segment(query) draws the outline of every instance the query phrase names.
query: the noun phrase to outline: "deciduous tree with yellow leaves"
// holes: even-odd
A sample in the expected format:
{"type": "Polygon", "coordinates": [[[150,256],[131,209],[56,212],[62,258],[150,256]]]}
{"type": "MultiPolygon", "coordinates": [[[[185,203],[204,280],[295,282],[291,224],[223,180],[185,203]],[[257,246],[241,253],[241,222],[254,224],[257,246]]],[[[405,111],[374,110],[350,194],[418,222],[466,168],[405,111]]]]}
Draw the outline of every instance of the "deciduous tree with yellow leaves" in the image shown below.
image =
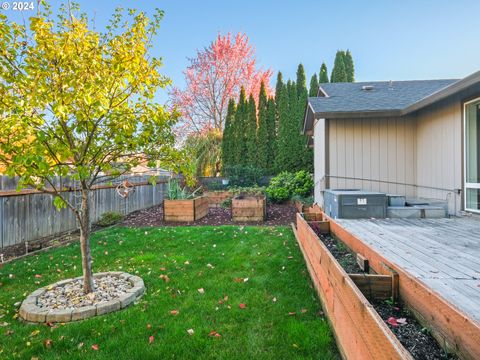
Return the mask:
{"type": "Polygon", "coordinates": [[[151,45],[163,15],[158,9],[150,20],[143,12],[117,9],[104,34],[92,29],[86,16],[80,13],[77,6],[62,6],[56,21],[45,2],[40,13],[29,19],[29,29],[8,20],[5,15],[0,14],[0,161],[8,175],[20,176],[20,187],[32,187],[52,195],[57,208],[68,207],[73,211],[79,224],[84,284],[84,291],[88,293],[94,291],[89,240],[90,214],[89,195],[95,185],[104,180],[104,176],[119,176],[146,158],[171,168],[178,166],[182,155],[174,148],[175,139],[172,129],[177,117],[153,100],[156,91],[167,86],[171,82],[159,72],[161,60],[150,55],[151,45]],[[54,181],[57,176],[68,176],[77,182],[81,198],[78,205],[71,203],[54,181]]]}

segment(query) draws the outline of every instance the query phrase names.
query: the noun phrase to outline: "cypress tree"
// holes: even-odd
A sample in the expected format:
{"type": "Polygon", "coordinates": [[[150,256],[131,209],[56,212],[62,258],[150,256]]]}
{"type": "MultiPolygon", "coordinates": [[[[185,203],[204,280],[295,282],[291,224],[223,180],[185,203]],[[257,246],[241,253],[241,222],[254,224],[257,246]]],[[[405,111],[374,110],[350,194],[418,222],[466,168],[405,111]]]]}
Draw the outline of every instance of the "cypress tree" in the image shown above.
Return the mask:
{"type": "Polygon", "coordinates": [[[310,81],[309,96],[312,97],[317,97],[318,93],[319,85],[318,81],[317,74],[313,74],[310,81]]]}
{"type": "Polygon", "coordinates": [[[246,118],[245,135],[245,142],[246,152],[244,157],[246,162],[243,164],[256,167],[257,163],[257,121],[256,106],[253,94],[250,94],[247,106],[246,118]]]}
{"type": "Polygon", "coordinates": [[[288,157],[287,140],[288,142],[289,105],[289,98],[287,90],[287,86],[283,83],[281,78],[277,78],[276,95],[275,99],[277,120],[278,124],[278,132],[276,144],[275,159],[275,169],[277,173],[285,169],[285,165],[288,157]]]}
{"type": "Polygon", "coordinates": [[[327,67],[325,63],[322,63],[320,70],[319,77],[319,83],[327,83],[329,82],[328,75],[327,67]]]}
{"type": "Polygon", "coordinates": [[[298,97],[305,95],[305,100],[306,98],[308,93],[306,83],[306,78],[305,71],[303,66],[304,65],[300,63],[297,68],[296,76],[296,92],[298,97]]]}
{"type": "Polygon", "coordinates": [[[352,55],[350,51],[348,49],[345,54],[344,59],[345,66],[347,77],[347,82],[354,82],[354,64],[352,55]]]}
{"type": "Polygon", "coordinates": [[[268,104],[268,100],[266,91],[264,83],[262,81],[261,85],[259,97],[258,114],[258,120],[257,143],[257,160],[256,167],[261,168],[259,169],[267,170],[269,166],[269,133],[268,104]]]}
{"type": "Polygon", "coordinates": [[[245,160],[245,153],[246,149],[245,144],[245,125],[246,123],[245,118],[247,107],[246,97],[244,88],[242,87],[241,89],[238,103],[234,118],[234,124],[232,134],[232,153],[233,165],[244,164],[245,160]]]}
{"type": "Polygon", "coordinates": [[[283,77],[281,72],[278,72],[277,77],[275,92],[275,97],[281,91],[284,84],[283,81],[283,77]]]}
{"type": "Polygon", "coordinates": [[[234,163],[234,152],[233,154],[235,144],[234,143],[233,133],[234,129],[234,119],[235,115],[236,107],[234,99],[230,99],[228,105],[227,116],[226,114],[225,124],[222,141],[222,163],[223,167],[235,164],[234,163]]]}
{"type": "Polygon", "coordinates": [[[334,63],[334,68],[333,68],[330,81],[333,83],[338,82],[347,82],[347,75],[344,60],[345,56],[345,52],[341,50],[337,51],[334,63]]]}
{"type": "Polygon", "coordinates": [[[268,152],[267,163],[267,169],[269,173],[273,173],[275,161],[276,151],[277,134],[276,119],[276,107],[275,100],[273,97],[268,99],[267,119],[268,133],[268,144],[267,148],[268,152]]]}

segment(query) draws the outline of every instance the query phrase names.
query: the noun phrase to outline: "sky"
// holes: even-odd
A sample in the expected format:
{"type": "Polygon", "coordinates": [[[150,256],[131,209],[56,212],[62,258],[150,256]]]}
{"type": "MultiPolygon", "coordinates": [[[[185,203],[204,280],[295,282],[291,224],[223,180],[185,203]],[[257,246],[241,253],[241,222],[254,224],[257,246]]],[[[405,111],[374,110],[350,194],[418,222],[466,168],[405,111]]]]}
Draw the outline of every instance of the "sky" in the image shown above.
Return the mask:
{"type": "MultiPolygon", "coordinates": [[[[355,62],[356,81],[461,78],[480,69],[480,54],[478,17],[480,13],[480,0],[371,0],[313,1],[259,0],[255,1],[201,0],[188,1],[170,0],[145,1],[121,0],[77,0],[82,10],[90,16],[95,15],[96,30],[102,30],[116,7],[135,8],[151,13],[156,6],[166,12],[151,54],[164,59],[163,73],[171,78],[174,85],[181,88],[185,85],[182,73],[188,64],[188,59],[195,56],[196,50],[207,46],[219,34],[245,32],[255,48],[258,62],[264,69],[270,68],[274,73],[281,71],[285,78],[294,78],[297,66],[301,62],[305,67],[308,81],[313,72],[318,72],[322,62],[326,62],[330,74],[336,50],[350,48],[355,62]]],[[[11,9],[13,1],[8,1],[10,10],[0,10],[12,20],[18,21],[35,13],[27,11],[22,13],[11,9]]],[[[159,101],[164,102],[169,98],[166,90],[158,94],[159,101]]],[[[275,74],[270,85],[274,86],[275,74]]],[[[55,5],[61,1],[49,1],[55,5]]]]}

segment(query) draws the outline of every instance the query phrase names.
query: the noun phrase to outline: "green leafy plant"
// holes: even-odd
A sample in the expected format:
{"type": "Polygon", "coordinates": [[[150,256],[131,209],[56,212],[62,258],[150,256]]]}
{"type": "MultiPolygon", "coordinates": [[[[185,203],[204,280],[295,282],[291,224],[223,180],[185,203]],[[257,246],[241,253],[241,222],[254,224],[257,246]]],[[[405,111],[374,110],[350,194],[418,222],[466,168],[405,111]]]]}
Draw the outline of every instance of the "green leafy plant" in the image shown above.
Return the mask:
{"type": "Polygon", "coordinates": [[[221,208],[230,208],[232,204],[232,198],[230,198],[225,200],[220,204],[221,208]]]}
{"type": "Polygon", "coordinates": [[[124,217],[125,216],[120,213],[116,212],[106,212],[101,215],[101,216],[99,220],[94,224],[101,227],[104,227],[111,226],[122,221],[124,217]]]}
{"type": "Polygon", "coordinates": [[[195,197],[196,194],[200,191],[201,187],[197,188],[194,192],[190,192],[187,187],[181,187],[178,178],[171,178],[168,182],[167,192],[168,194],[168,199],[173,200],[187,199],[191,199],[195,197]]]}
{"type": "Polygon", "coordinates": [[[284,202],[290,199],[294,196],[298,196],[302,198],[308,197],[311,193],[313,189],[313,180],[311,175],[307,172],[302,170],[296,173],[283,172],[271,179],[269,186],[266,189],[266,193],[270,200],[280,203],[284,202]]]}
{"type": "Polygon", "coordinates": [[[297,201],[304,205],[308,206],[309,207],[313,205],[314,201],[314,200],[313,196],[304,197],[300,195],[293,195],[291,199],[293,201],[297,201]]]}
{"type": "Polygon", "coordinates": [[[254,186],[242,187],[238,186],[236,187],[232,187],[229,189],[235,197],[236,196],[240,195],[255,196],[260,196],[265,194],[265,187],[258,186],[254,186]]]}
{"type": "Polygon", "coordinates": [[[224,174],[229,180],[229,187],[248,187],[252,186],[259,185],[264,173],[261,169],[251,166],[235,165],[230,166],[225,166],[224,170],[224,174]]]}

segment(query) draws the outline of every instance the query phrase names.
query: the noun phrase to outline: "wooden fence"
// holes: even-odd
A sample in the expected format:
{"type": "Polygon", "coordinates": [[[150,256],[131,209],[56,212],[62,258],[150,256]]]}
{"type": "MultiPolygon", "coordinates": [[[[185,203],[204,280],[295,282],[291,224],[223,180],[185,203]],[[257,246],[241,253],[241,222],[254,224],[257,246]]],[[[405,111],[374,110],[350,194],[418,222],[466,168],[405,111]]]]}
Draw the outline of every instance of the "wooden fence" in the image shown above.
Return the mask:
{"type": "MultiPolygon", "coordinates": [[[[19,179],[0,176],[0,249],[10,246],[67,233],[77,229],[77,223],[72,211],[68,209],[58,211],[53,205],[52,195],[36,192],[32,190],[15,191],[19,179]]],[[[126,214],[162,203],[166,193],[166,176],[157,176],[156,185],[150,185],[148,176],[129,176],[128,181],[135,186],[135,191],[126,198],[120,197],[116,190],[117,185],[126,178],[116,179],[114,183],[101,185],[92,192],[91,203],[91,222],[97,221],[103,213],[112,211],[126,214]]],[[[75,204],[80,201],[79,193],[73,190],[69,190],[63,193],[68,200],[75,204]]],[[[65,188],[65,184],[76,185],[67,179],[57,179],[58,184],[62,184],[62,188],[65,188]]]]}

